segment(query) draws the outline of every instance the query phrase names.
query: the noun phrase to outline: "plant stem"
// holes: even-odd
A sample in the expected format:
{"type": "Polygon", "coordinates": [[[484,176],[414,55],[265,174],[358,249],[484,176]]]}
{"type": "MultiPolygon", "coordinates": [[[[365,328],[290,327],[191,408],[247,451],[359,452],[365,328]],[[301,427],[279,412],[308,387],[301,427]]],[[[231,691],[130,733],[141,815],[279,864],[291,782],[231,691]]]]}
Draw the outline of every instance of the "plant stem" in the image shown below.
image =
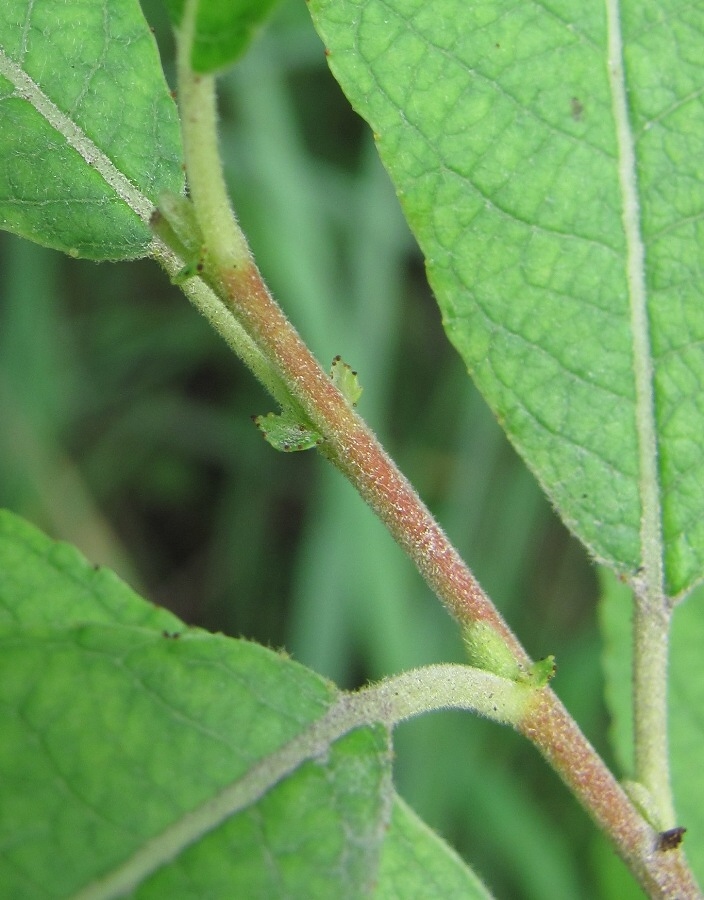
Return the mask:
{"type": "MultiPolygon", "coordinates": [[[[270,359],[275,359],[285,381],[325,440],[320,450],[344,473],[385,524],[416,565],[424,579],[462,625],[484,623],[499,635],[523,671],[531,664],[527,654],[424,505],[365,424],[335,388],[269,294],[254,264],[245,271],[218,272],[216,291],[236,307],[244,326],[270,359]]],[[[657,832],[645,821],[551,689],[541,691],[541,702],[516,727],[535,744],[605,832],[651,897],[685,900],[701,896],[680,850],[657,852],[657,832]]]]}
{"type": "MultiPolygon", "coordinates": [[[[520,667],[528,668],[531,660],[419,498],[374,437],[320,367],[268,293],[253,263],[247,270],[218,272],[216,291],[237,309],[240,320],[268,358],[275,359],[285,381],[325,440],[320,449],[348,477],[406,551],[428,583],[461,624],[486,623],[501,637],[520,667]]],[[[612,840],[652,898],[693,898],[701,896],[679,851],[655,852],[657,834],[641,816],[549,687],[541,692],[542,702],[517,727],[532,740],[612,840]]]]}
{"type": "Polygon", "coordinates": [[[648,812],[658,830],[669,829],[676,824],[669,774],[669,753],[667,725],[668,714],[667,693],[669,634],[671,611],[666,607],[661,592],[642,589],[636,584],[634,592],[635,603],[633,623],[633,683],[635,780],[647,790],[649,806],[648,812]]]}
{"type": "MultiPolygon", "coordinates": [[[[206,319],[275,399],[282,405],[288,404],[292,398],[286,385],[233,314],[207,284],[201,278],[191,278],[181,283],[180,287],[193,305],[206,319]]],[[[185,260],[172,251],[162,238],[153,241],[152,256],[172,278],[176,278],[183,267],[185,260]]]]}
{"type": "Polygon", "coordinates": [[[191,72],[190,59],[196,0],[188,0],[177,39],[178,92],[189,186],[204,244],[201,274],[240,326],[289,394],[325,439],[319,449],[349,478],[418,567],[427,582],[452,613],[464,626],[481,621],[493,629],[510,649],[519,666],[530,666],[530,659],[421,500],[373,435],[308,349],[269,292],[253,260],[246,241],[229,206],[217,143],[217,123],[214,78],[191,72]]]}
{"type": "Polygon", "coordinates": [[[198,0],[186,0],[181,25],[177,33],[177,62],[178,102],[181,115],[187,178],[200,228],[206,240],[207,251],[226,265],[236,267],[245,265],[251,258],[247,243],[237,223],[226,188],[218,146],[216,94],[213,76],[196,74],[191,67],[191,54],[194,38],[198,0]]]}
{"type": "MultiPolygon", "coordinates": [[[[370,430],[309,351],[268,290],[254,262],[226,199],[224,181],[216,148],[214,81],[190,72],[189,59],[194,3],[189,4],[191,18],[179,35],[179,97],[182,108],[187,169],[204,245],[202,276],[243,329],[255,347],[323,439],[318,449],[350,480],[413,561],[431,589],[464,627],[481,625],[498,637],[521,672],[531,665],[530,658],[433,517],[370,430]]],[[[690,900],[701,896],[680,850],[657,850],[657,834],[635,807],[549,687],[538,691],[519,721],[509,718],[538,748],[605,831],[650,896],[670,900],[690,900]]]]}
{"type": "Polygon", "coordinates": [[[549,688],[541,692],[539,703],[533,707],[519,725],[518,730],[532,741],[586,809],[603,832],[609,836],[620,856],[629,867],[649,897],[667,900],[694,900],[702,895],[680,849],[664,851],[659,849],[659,833],[642,816],[584,736],[555,693],[549,688]]]}
{"type": "Polygon", "coordinates": [[[232,306],[246,330],[281,374],[291,393],[324,439],[319,449],[350,479],[362,496],[387,526],[396,540],[413,559],[422,575],[455,617],[464,625],[482,621],[494,629],[511,649],[518,663],[525,666],[531,664],[528,656],[412,487],[385,452],[369,428],[349,404],[310,352],[269,293],[253,263],[247,270],[219,270],[212,274],[215,291],[232,306]]]}
{"type": "Polygon", "coordinates": [[[645,250],[642,238],[634,141],[630,120],[624,67],[619,0],[606,0],[608,47],[608,71],[618,150],[618,171],[621,194],[623,228],[626,240],[626,269],[630,310],[635,388],[635,419],[638,443],[639,469],[641,569],[634,583],[634,666],[633,670],[635,779],[647,790],[656,826],[663,829],[675,825],[674,808],[670,784],[667,730],[667,672],[670,613],[665,591],[657,432],[655,416],[654,378],[645,278],[645,250]]]}

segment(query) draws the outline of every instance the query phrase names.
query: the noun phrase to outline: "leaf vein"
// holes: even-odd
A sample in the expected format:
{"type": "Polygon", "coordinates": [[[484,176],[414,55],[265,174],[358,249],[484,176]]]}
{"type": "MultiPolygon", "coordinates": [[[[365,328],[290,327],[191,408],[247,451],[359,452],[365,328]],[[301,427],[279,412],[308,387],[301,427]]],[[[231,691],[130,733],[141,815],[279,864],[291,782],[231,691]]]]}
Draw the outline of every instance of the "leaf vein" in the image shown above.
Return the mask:
{"type": "Polygon", "coordinates": [[[85,161],[88,165],[95,169],[117,196],[129,206],[144,223],[148,225],[153,209],[153,204],[114,164],[71,118],[61,111],[33,80],[0,48],[0,74],[9,80],[15,88],[15,95],[29,103],[67,142],[85,161]]]}

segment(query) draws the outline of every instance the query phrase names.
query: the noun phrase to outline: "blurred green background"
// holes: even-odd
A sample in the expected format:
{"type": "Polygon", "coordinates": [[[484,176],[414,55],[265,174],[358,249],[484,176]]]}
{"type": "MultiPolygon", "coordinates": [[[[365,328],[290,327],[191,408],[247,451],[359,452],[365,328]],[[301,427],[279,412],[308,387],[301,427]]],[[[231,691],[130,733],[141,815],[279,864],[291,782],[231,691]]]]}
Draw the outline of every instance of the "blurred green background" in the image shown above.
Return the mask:
{"type": "MultiPolygon", "coordinates": [[[[74,542],[92,561],[110,565],[143,594],[196,625],[288,649],[295,658],[349,688],[416,665],[464,659],[454,624],[351,488],[313,452],[283,455],[267,446],[249,418],[275,406],[153,262],[101,266],[67,259],[4,234],[0,238],[0,502],[59,538],[74,542]]],[[[365,391],[359,408],[451,536],[533,656],[557,656],[556,689],[599,750],[608,758],[595,607],[597,578],[583,551],[557,520],[530,474],[516,457],[445,338],[419,256],[364,124],[354,115],[325,66],[324,55],[301,0],[286,0],[238,67],[221,81],[222,147],[235,205],[266,279],[310,346],[326,365],[338,353],[358,371],[365,391]]],[[[625,898],[642,896],[576,804],[531,747],[506,730],[461,714],[443,712],[403,725],[396,734],[398,789],[423,817],[457,847],[500,898],[625,898]]],[[[171,76],[172,45],[164,13],[155,1],[144,4],[171,76]]]]}

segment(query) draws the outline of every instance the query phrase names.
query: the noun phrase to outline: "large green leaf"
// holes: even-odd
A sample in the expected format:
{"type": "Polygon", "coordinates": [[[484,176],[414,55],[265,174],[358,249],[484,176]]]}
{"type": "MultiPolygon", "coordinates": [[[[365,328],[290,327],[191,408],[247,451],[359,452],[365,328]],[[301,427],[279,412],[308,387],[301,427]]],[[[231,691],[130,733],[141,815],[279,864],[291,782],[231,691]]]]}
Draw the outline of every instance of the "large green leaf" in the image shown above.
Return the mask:
{"type": "Polygon", "coordinates": [[[409,896],[404,885],[415,884],[417,897],[458,896],[486,898],[487,892],[458,858],[396,799],[391,783],[391,758],[387,728],[372,722],[342,729],[324,719],[341,696],[331,683],[283,656],[254,644],[187,628],[171,614],[144,602],[107,570],[93,568],[71,547],[53,543],[19,518],[0,511],[0,882],[3,894],[16,900],[58,897],[179,897],[316,898],[373,896],[409,896]]]}
{"type": "Polygon", "coordinates": [[[667,589],[673,596],[687,591],[702,577],[704,558],[704,391],[704,218],[702,59],[703,8],[673,0],[607,0],[606,5],[570,0],[520,4],[482,0],[310,0],[311,14],[327,49],[329,64],[355,108],[369,121],[409,221],[422,248],[447,331],[499,419],[569,525],[599,559],[630,575],[642,564],[641,511],[656,506],[651,533],[661,524],[667,589]]]}
{"type": "Polygon", "coordinates": [[[376,900],[436,900],[440,898],[462,898],[466,900],[488,900],[491,895],[477,877],[465,866],[448,846],[423,823],[403,801],[397,798],[393,810],[390,829],[382,851],[378,886],[374,896],[376,900]]]}
{"type": "MultiPolygon", "coordinates": [[[[701,764],[704,741],[704,675],[701,664],[704,641],[704,589],[700,588],[677,609],[674,616],[670,647],[669,700],[669,735],[673,786],[678,824],[688,828],[683,845],[693,870],[700,883],[704,883],[704,770],[701,764]]],[[[624,775],[630,779],[633,775],[632,696],[631,682],[632,632],[627,588],[608,573],[603,573],[600,609],[601,626],[604,637],[604,666],[607,702],[612,718],[611,740],[624,775]]]]}
{"type": "MultiPolygon", "coordinates": [[[[228,66],[238,58],[246,49],[257,30],[278,0],[197,0],[197,8],[191,65],[196,72],[209,73],[228,66]]],[[[164,0],[173,23],[177,26],[181,23],[187,0],[164,0]]]]}
{"type": "Polygon", "coordinates": [[[135,258],[147,254],[152,237],[148,221],[161,191],[181,192],[184,182],[177,113],[162,72],[154,39],[136,0],[3,0],[0,16],[0,227],[70,254],[95,259],[135,258]]]}

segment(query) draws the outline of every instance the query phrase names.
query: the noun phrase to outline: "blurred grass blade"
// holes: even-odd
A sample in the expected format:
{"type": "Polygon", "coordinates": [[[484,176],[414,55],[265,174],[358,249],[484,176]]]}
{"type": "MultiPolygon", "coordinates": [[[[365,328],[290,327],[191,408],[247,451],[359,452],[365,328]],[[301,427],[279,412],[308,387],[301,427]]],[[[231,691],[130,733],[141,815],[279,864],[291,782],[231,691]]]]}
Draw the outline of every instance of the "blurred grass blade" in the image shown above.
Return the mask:
{"type": "Polygon", "coordinates": [[[184,184],[177,113],[162,72],[156,45],[137,0],[116,0],[107,4],[88,4],[74,0],[62,3],[5,0],[0,17],[0,227],[68,254],[100,260],[141,257],[148,254],[152,236],[147,222],[161,191],[181,192],[184,184]]]}
{"type": "Polygon", "coordinates": [[[613,4],[609,32],[604,5],[569,3],[559,13],[541,4],[467,3],[462,0],[311,0],[310,11],[328,52],[328,63],[354,106],[369,122],[410,224],[422,248],[447,330],[495,413],[568,524],[597,557],[619,571],[633,575],[642,561],[641,512],[655,496],[654,530],[661,526],[667,592],[679,596],[699,581],[704,571],[704,459],[700,451],[704,409],[699,399],[704,378],[702,267],[704,185],[698,148],[704,139],[704,107],[701,103],[701,13],[673,1],[613,4]],[[609,77],[621,54],[614,23],[621,24],[625,78],[609,77]],[[655,415],[655,434],[650,446],[643,436],[651,408],[655,415]],[[617,104],[620,89],[627,93],[628,111],[617,104]],[[628,141],[635,146],[635,160],[629,160],[628,141]]]}

